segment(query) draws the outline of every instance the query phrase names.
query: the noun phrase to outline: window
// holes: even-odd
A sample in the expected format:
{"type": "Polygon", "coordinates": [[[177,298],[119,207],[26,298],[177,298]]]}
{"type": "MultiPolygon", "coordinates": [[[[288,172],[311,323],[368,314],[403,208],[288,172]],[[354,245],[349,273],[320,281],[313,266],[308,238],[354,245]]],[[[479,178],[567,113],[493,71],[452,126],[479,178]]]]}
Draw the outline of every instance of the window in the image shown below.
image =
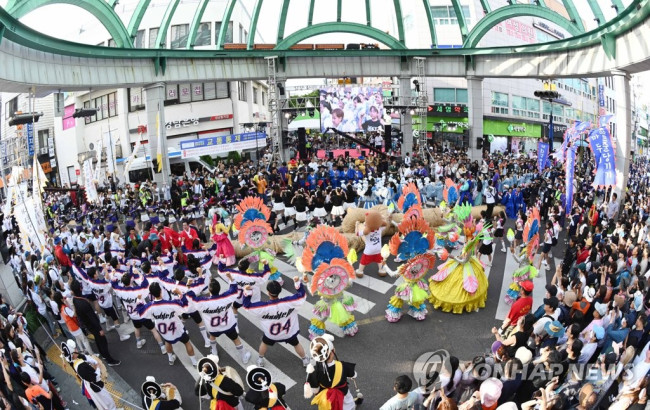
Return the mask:
{"type": "Polygon", "coordinates": [[[517,96],[512,95],[512,114],[516,116],[531,118],[540,118],[539,107],[539,100],[532,98],[517,96]]]}
{"type": "Polygon", "coordinates": [[[189,33],[189,24],[182,24],[178,25],[173,25],[171,28],[171,37],[170,48],[174,49],[183,48],[186,46],[189,33]]]}
{"type": "Polygon", "coordinates": [[[204,85],[201,83],[193,83],[191,87],[192,87],[192,95],[191,99],[193,102],[196,101],[202,101],[204,98],[204,85]]]}
{"type": "Polygon", "coordinates": [[[145,30],[138,30],[134,41],[134,47],[137,48],[143,48],[145,47],[144,40],[145,30]]]}
{"type": "MultiPolygon", "coordinates": [[[[432,6],[431,9],[432,16],[435,24],[443,25],[458,24],[458,19],[455,10],[453,6],[432,6]]],[[[467,25],[470,26],[471,24],[471,15],[470,10],[468,6],[462,6],[462,11],[467,25]]]]}
{"type": "Polygon", "coordinates": [[[252,88],[253,98],[253,102],[254,104],[258,104],[258,89],[255,87],[252,88]]]}
{"type": "Polygon", "coordinates": [[[243,25],[240,24],[239,27],[239,37],[240,43],[244,43],[244,30],[243,25]]]}
{"type": "Polygon", "coordinates": [[[109,117],[113,117],[117,115],[117,108],[116,93],[113,93],[108,95],[108,111],[109,117]]]}
{"type": "Polygon", "coordinates": [[[148,42],[149,48],[157,48],[156,40],[158,35],[159,28],[152,28],[150,29],[149,30],[149,40],[148,42]]]}
{"type": "Polygon", "coordinates": [[[245,102],[247,101],[246,90],[246,82],[240,81],[238,83],[238,87],[239,101],[243,101],[245,102]]]}
{"type": "Polygon", "coordinates": [[[230,98],[230,95],[229,82],[226,81],[216,82],[216,97],[217,99],[221,99],[230,98]]]}
{"type": "Polygon", "coordinates": [[[129,99],[129,112],[133,112],[135,111],[144,109],[145,107],[142,94],[142,88],[138,87],[128,89],[129,99]]]}
{"type": "Polygon", "coordinates": [[[108,47],[114,47],[112,48],[116,47],[116,45],[115,40],[111,38],[111,39],[108,40],[108,47]]]}
{"type": "Polygon", "coordinates": [[[498,114],[508,114],[509,111],[508,106],[509,108],[508,94],[496,92],[492,92],[492,107],[491,112],[498,114]]]}
{"type": "Polygon", "coordinates": [[[212,22],[205,22],[200,24],[194,43],[195,46],[207,46],[211,45],[211,34],[212,22]]]}
{"type": "Polygon", "coordinates": [[[248,33],[245,29],[244,32],[244,41],[242,42],[247,43],[248,41],[248,33]]]}
{"type": "Polygon", "coordinates": [[[442,103],[468,103],[468,96],[467,89],[445,88],[434,88],[434,101],[442,103]]]}
{"type": "Polygon", "coordinates": [[[187,83],[185,84],[180,84],[179,87],[179,102],[182,103],[190,102],[191,100],[191,84],[187,83]]]}
{"type": "Polygon", "coordinates": [[[263,91],[262,90],[261,97],[262,106],[265,106],[266,104],[266,93],[263,91]]]}
{"type": "Polygon", "coordinates": [[[18,110],[18,97],[15,97],[6,103],[5,108],[5,119],[8,119],[14,115],[18,110]]]}
{"type": "MultiPolygon", "coordinates": [[[[228,23],[228,24],[223,43],[233,43],[233,23],[232,21],[228,23]]],[[[220,31],[222,26],[222,22],[216,22],[215,25],[215,44],[217,44],[220,31]]]]}
{"type": "Polygon", "coordinates": [[[463,103],[467,104],[468,102],[468,93],[467,89],[456,89],[456,102],[459,103],[463,103]]]}
{"type": "MultiPolygon", "coordinates": [[[[106,95],[94,98],[90,101],[85,101],[83,105],[84,108],[97,108],[97,114],[91,117],[85,118],[85,124],[89,124],[98,121],[112,117],[118,116],[117,105],[117,93],[113,92],[106,95]]],[[[141,89],[140,91],[140,99],[141,97],[141,89]]]]}
{"type": "Polygon", "coordinates": [[[445,102],[454,103],[456,99],[456,93],[454,88],[434,88],[434,102],[445,102]]]}
{"type": "Polygon", "coordinates": [[[178,89],[178,85],[168,85],[170,84],[166,85],[166,95],[164,103],[165,106],[170,105],[177,104],[179,99],[178,94],[179,96],[178,89]]]}
{"type": "Polygon", "coordinates": [[[38,137],[38,144],[39,150],[42,152],[44,148],[46,150],[43,152],[48,152],[48,145],[49,129],[42,129],[44,130],[39,130],[37,131],[38,137]]]}

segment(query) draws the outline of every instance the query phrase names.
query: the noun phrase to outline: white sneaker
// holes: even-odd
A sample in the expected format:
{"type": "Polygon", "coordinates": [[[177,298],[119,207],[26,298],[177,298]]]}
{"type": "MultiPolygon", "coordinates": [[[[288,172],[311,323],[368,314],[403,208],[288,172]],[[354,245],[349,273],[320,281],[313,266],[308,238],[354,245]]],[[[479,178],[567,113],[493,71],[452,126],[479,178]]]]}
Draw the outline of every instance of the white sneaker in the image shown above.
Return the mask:
{"type": "Polygon", "coordinates": [[[209,341],[205,341],[207,342],[204,342],[204,347],[206,348],[210,348],[211,346],[211,345],[209,341]]]}
{"type": "Polygon", "coordinates": [[[112,326],[107,326],[106,330],[107,332],[110,331],[115,330],[116,326],[115,328],[115,325],[110,325],[112,326]]]}
{"type": "Polygon", "coordinates": [[[99,316],[100,322],[101,324],[105,324],[106,322],[106,317],[102,315],[99,316]]]}
{"type": "Polygon", "coordinates": [[[164,355],[167,353],[166,350],[165,346],[164,346],[160,348],[161,350],[161,354],[164,355]]]}
{"type": "Polygon", "coordinates": [[[302,361],[303,367],[307,367],[310,363],[310,358],[307,356],[302,359],[302,361]]]}
{"type": "Polygon", "coordinates": [[[137,349],[141,349],[145,344],[146,343],[146,339],[142,339],[138,341],[136,345],[137,349]]]}
{"type": "Polygon", "coordinates": [[[258,359],[256,361],[257,366],[260,367],[264,367],[265,361],[263,357],[258,357],[258,359]]]}
{"type": "Polygon", "coordinates": [[[130,339],[131,335],[129,334],[120,334],[119,337],[120,337],[120,341],[125,341],[129,339],[130,339]]]}
{"type": "Polygon", "coordinates": [[[172,354],[172,358],[170,359],[169,360],[169,365],[172,366],[173,366],[176,360],[176,355],[174,354],[172,354]]]}
{"type": "Polygon", "coordinates": [[[543,260],[542,262],[544,266],[547,266],[548,264],[546,260],[543,260]]]}
{"type": "Polygon", "coordinates": [[[243,364],[247,364],[249,362],[251,355],[252,354],[248,351],[247,351],[243,353],[242,358],[242,362],[243,364]]]}

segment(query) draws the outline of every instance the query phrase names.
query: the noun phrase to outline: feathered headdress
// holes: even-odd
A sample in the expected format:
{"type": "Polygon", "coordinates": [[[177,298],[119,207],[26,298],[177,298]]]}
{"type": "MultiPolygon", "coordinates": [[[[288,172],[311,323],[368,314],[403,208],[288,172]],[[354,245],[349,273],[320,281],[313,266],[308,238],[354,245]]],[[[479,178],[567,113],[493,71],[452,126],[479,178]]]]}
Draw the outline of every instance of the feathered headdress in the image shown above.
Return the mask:
{"type": "Polygon", "coordinates": [[[399,198],[397,204],[398,208],[401,212],[405,214],[405,218],[415,217],[418,218],[422,216],[422,202],[421,195],[416,185],[411,182],[402,189],[402,193],[399,198]]]}
{"type": "Polygon", "coordinates": [[[422,254],[433,248],[435,241],[435,233],[424,219],[408,219],[406,217],[398,227],[398,232],[394,234],[389,243],[390,253],[402,260],[406,260],[414,257],[417,255],[422,254]]]}
{"type": "Polygon", "coordinates": [[[325,263],[329,264],[333,259],[345,259],[348,255],[348,246],[347,241],[343,235],[335,228],[324,225],[320,225],[311,232],[306,240],[305,247],[301,260],[302,265],[307,272],[316,272],[321,263],[325,263]]]}
{"type": "Polygon", "coordinates": [[[453,182],[449,177],[445,181],[445,186],[443,190],[443,197],[445,202],[451,207],[457,202],[459,198],[459,194],[457,186],[453,182]]]}
{"type": "Polygon", "coordinates": [[[262,220],[266,222],[270,216],[270,209],[264,204],[262,199],[258,197],[245,197],[241,203],[236,206],[238,213],[234,219],[234,225],[237,230],[240,230],[242,225],[249,221],[262,220]]]}

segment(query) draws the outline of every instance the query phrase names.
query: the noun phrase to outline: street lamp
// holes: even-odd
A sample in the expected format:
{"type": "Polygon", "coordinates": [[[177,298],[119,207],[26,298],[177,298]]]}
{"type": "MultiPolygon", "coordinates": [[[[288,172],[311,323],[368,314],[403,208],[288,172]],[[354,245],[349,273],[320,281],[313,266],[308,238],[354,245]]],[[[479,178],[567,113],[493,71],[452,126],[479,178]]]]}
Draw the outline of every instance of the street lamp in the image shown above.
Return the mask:
{"type": "Polygon", "coordinates": [[[554,146],[553,145],[553,119],[554,115],[553,104],[554,99],[559,98],[559,94],[555,89],[556,85],[545,81],[543,90],[534,91],[534,96],[549,102],[550,104],[549,129],[548,136],[550,147],[554,146]]]}

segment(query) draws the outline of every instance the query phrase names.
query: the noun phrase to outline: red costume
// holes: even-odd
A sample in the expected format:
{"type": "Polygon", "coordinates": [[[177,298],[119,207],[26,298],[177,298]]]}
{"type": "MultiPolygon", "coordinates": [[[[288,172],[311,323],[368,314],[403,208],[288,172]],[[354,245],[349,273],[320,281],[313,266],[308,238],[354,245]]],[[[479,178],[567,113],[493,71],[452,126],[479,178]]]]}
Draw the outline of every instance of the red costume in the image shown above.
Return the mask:
{"type": "Polygon", "coordinates": [[[54,253],[57,260],[61,266],[67,267],[71,267],[72,265],[70,258],[67,256],[63,250],[62,245],[55,245],[55,249],[54,253]]]}
{"type": "Polygon", "coordinates": [[[188,230],[182,230],[179,234],[180,239],[187,250],[196,250],[198,249],[194,249],[193,244],[194,239],[199,239],[199,237],[197,231],[193,228],[188,226],[188,230]]]}

